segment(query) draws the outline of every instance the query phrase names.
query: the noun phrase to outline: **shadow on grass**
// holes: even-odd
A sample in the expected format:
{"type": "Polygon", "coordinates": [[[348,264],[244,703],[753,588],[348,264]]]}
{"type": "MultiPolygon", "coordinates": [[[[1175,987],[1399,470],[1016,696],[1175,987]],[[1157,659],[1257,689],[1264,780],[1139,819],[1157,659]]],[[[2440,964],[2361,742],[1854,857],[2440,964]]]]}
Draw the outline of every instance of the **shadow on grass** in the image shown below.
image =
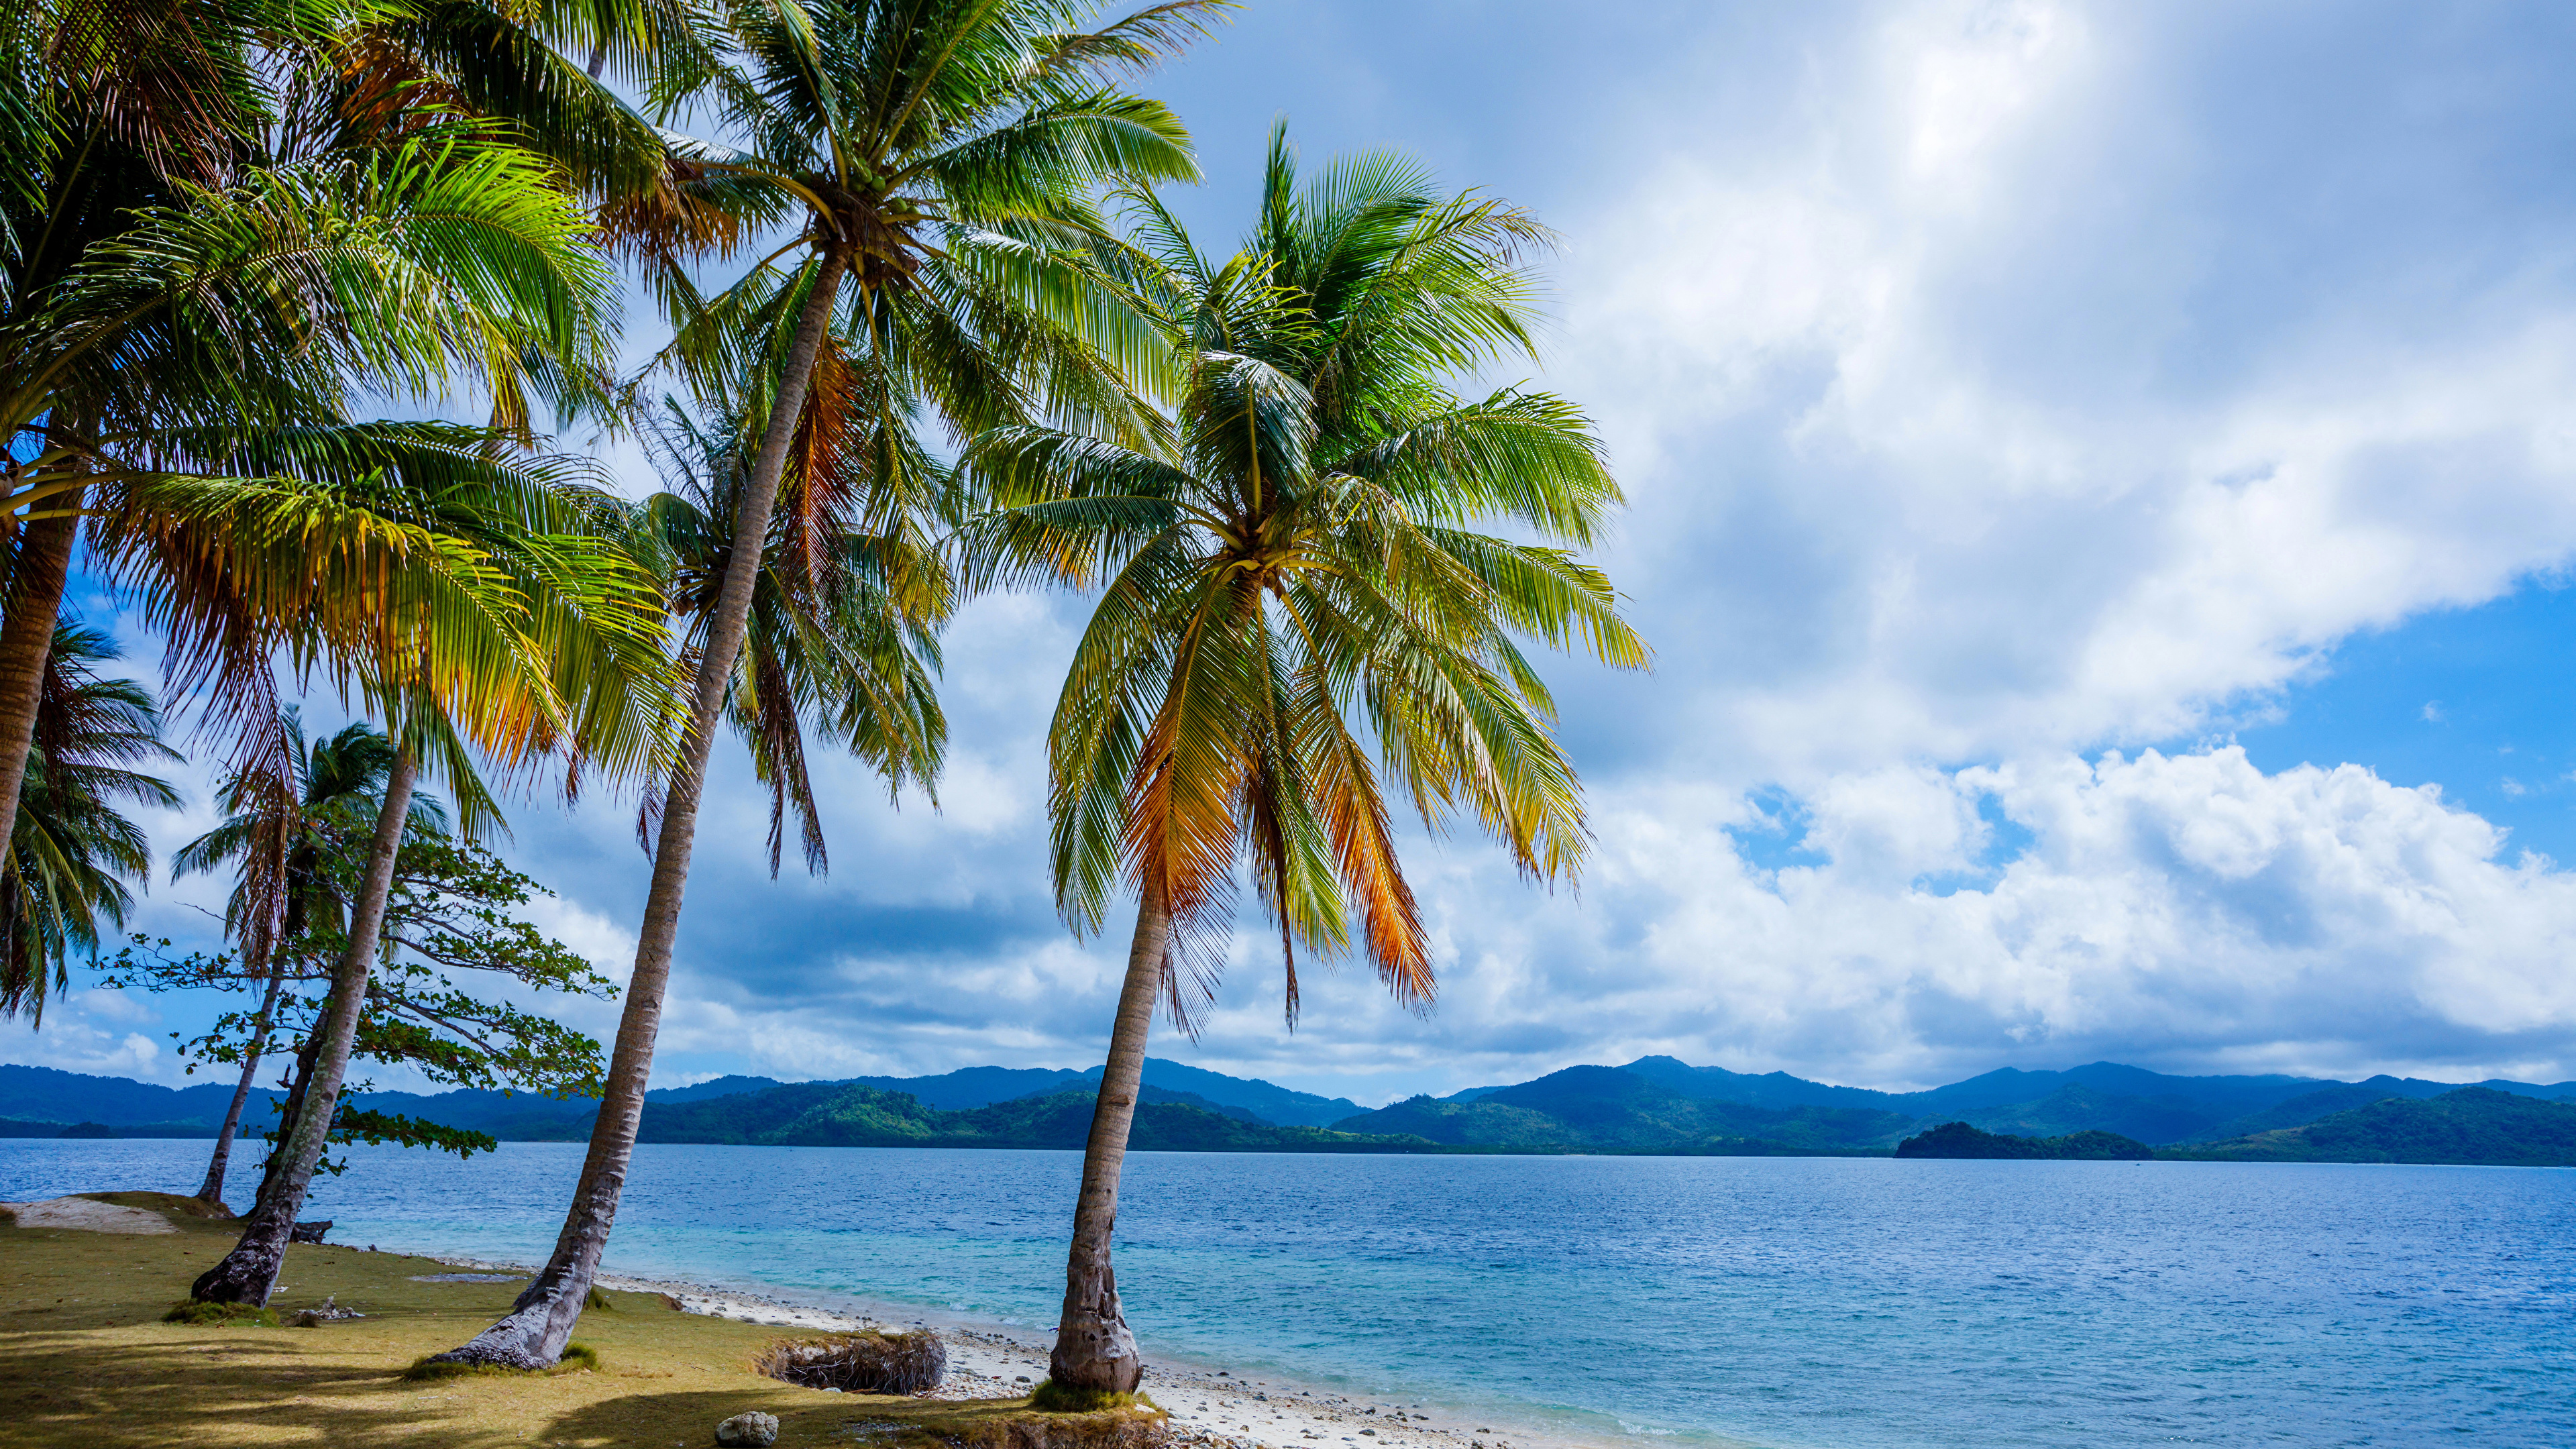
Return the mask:
{"type": "Polygon", "coordinates": [[[781,1384],[776,1390],[667,1392],[631,1395],[588,1405],[557,1415],[538,1438],[582,1444],[656,1442],[655,1434],[684,1443],[708,1443],[719,1421],[755,1409],[778,1417],[781,1444],[839,1444],[890,1449],[1160,1449],[1171,1441],[1167,1417],[1158,1411],[1128,1407],[1078,1413],[1035,1413],[1024,1399],[948,1401],[814,1391],[781,1384]]]}
{"type": "Polygon", "coordinates": [[[38,1332],[9,1335],[6,1373],[0,1373],[0,1415],[9,1445],[166,1446],[235,1438],[357,1446],[422,1444],[420,1416],[385,1398],[394,1374],[329,1363],[300,1362],[278,1344],[278,1330],[217,1331],[187,1346],[102,1343],[93,1337],[38,1332]]]}

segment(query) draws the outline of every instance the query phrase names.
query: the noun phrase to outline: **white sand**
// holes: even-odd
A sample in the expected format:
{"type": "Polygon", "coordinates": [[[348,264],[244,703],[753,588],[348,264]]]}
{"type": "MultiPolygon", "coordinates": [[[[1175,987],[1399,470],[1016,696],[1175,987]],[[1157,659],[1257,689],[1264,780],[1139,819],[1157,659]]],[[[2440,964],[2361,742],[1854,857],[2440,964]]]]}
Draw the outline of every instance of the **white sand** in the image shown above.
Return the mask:
{"type": "MultiPolygon", "coordinates": [[[[1358,1398],[1275,1379],[1253,1379],[1149,1359],[1142,1389],[1170,1415],[1178,1444],[1209,1449],[1375,1449],[1538,1449],[1527,1436],[1500,1437],[1490,1427],[1388,1399],[1358,1398]]],[[[1048,1341],[955,1325],[895,1321],[833,1311],[732,1288],[603,1274],[597,1282],[611,1290],[659,1292],[677,1301],[682,1310],[813,1333],[934,1327],[947,1350],[948,1371],[941,1387],[924,1396],[949,1400],[1022,1397],[1047,1375],[1048,1341]]],[[[443,1257],[438,1260],[469,1271],[529,1273],[525,1267],[443,1257]]]]}
{"type": "Polygon", "coordinates": [[[53,1228],[124,1234],[171,1234],[179,1230],[160,1212],[99,1202],[77,1197],[63,1197],[30,1203],[0,1203],[0,1209],[12,1214],[18,1227],[25,1229],[53,1228]]]}

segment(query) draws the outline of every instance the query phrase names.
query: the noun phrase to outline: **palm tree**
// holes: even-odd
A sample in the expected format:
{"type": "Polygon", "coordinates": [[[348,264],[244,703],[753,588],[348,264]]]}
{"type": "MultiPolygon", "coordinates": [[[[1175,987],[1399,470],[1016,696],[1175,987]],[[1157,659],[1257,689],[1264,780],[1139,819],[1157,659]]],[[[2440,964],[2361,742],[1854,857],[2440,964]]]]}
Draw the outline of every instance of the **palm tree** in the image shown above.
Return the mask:
{"type": "MultiPolygon", "coordinates": [[[[949,471],[926,458],[882,472],[851,450],[845,420],[857,414],[845,389],[854,376],[828,337],[809,399],[809,416],[827,426],[802,430],[785,471],[729,692],[729,712],[771,797],[770,866],[773,877],[781,867],[791,814],[809,871],[827,869],[828,853],[808,773],[807,723],[878,770],[893,797],[907,783],[932,787],[944,752],[945,720],[935,694],[939,633],[954,604],[953,584],[931,531],[950,511],[949,471]]],[[[681,622],[684,658],[701,655],[735,545],[730,529],[745,482],[748,430],[739,415],[704,424],[673,400],[648,433],[668,490],[646,500],[644,515],[651,545],[667,562],[672,615],[681,622]]],[[[638,834],[647,831],[659,804],[649,796],[638,834]]]]}
{"type": "MultiPolygon", "coordinates": [[[[359,387],[430,395],[469,375],[490,394],[496,419],[524,419],[530,391],[570,398],[597,364],[610,277],[561,181],[563,163],[513,144],[493,126],[426,109],[366,108],[343,80],[385,79],[362,42],[396,13],[257,0],[211,7],[174,0],[40,0],[0,14],[0,134],[14,163],[0,194],[0,532],[17,535],[0,634],[0,819],[16,809],[44,657],[82,517],[95,519],[94,544],[154,538],[224,502],[272,527],[302,527],[308,544],[368,555],[361,572],[401,566],[404,554],[357,497],[295,498],[306,473],[269,466],[282,449],[315,460],[339,431],[343,465],[387,467],[387,441],[346,420],[359,387]]],[[[358,588],[294,603],[312,644],[343,655],[361,650],[374,629],[369,595],[358,588]]],[[[116,567],[152,567],[149,553],[111,558],[116,567]]],[[[246,718],[274,716],[252,698],[246,718]]]]}
{"type": "Polygon", "coordinates": [[[101,925],[122,926],[133,900],[125,880],[146,878],[150,857],[148,839],[117,807],[129,804],[175,809],[180,799],[170,783],[132,768],[140,763],[175,763],[181,758],[161,742],[161,711],[145,685],[99,672],[123,656],[106,633],[67,621],[55,628],[43,678],[26,786],[0,873],[0,1018],[23,1012],[39,1020],[48,990],[67,986],[67,961],[75,951],[96,956],[101,925]]]}
{"type": "MultiPolygon", "coordinates": [[[[509,92],[414,66],[436,47],[389,8],[46,0],[0,17],[0,121],[20,165],[0,193],[0,431],[11,443],[0,511],[20,534],[0,636],[0,811],[15,809],[32,694],[81,517],[104,567],[137,589],[170,640],[174,687],[208,686],[207,720],[275,750],[272,655],[366,697],[398,744],[307,1088],[311,1097],[235,1253],[198,1283],[199,1296],[264,1300],[332,1112],[416,776],[425,761],[462,785],[478,749],[512,768],[578,739],[585,758],[637,773],[661,747],[666,672],[658,602],[589,516],[601,511],[494,451],[525,428],[530,393],[578,400],[602,367],[610,272],[564,182],[581,168],[513,142],[529,130],[417,102],[509,92]],[[441,398],[461,378],[488,394],[496,428],[349,422],[350,403],[367,390],[441,398]]],[[[631,6],[595,5],[597,40],[631,6]]]]}
{"type": "MultiPolygon", "coordinates": [[[[405,594],[378,584],[374,653],[347,661],[336,678],[385,715],[392,755],[324,1011],[308,1045],[314,1064],[298,1078],[301,1098],[236,1248],[192,1285],[199,1301],[265,1303],[328,1133],[357,1033],[415,787],[426,763],[453,785],[468,836],[493,824],[476,753],[517,771],[565,751],[612,778],[644,774],[668,752],[665,727],[678,711],[659,598],[646,571],[618,547],[632,527],[632,510],[545,459],[512,462],[455,449],[433,488],[427,466],[414,467],[415,487],[370,481],[369,510],[423,550],[446,549],[449,581],[470,581],[470,589],[405,594]]],[[[223,560],[249,553],[253,566],[234,572],[191,567],[158,570],[146,613],[167,622],[175,656],[225,670],[228,640],[257,636],[247,621],[276,610],[288,620],[281,642],[310,635],[281,599],[246,607],[239,591],[293,589],[298,566],[329,576],[337,561],[279,552],[295,535],[239,536],[179,528],[223,560]]],[[[426,445],[442,436],[440,425],[414,424],[410,436],[426,445]]],[[[305,591],[316,601],[328,598],[333,580],[305,591]]]]}
{"type": "Polygon", "coordinates": [[[1002,504],[974,535],[985,568],[1106,586],[1074,656],[1049,737],[1052,859],[1059,906],[1080,931],[1095,929],[1121,881],[1138,893],[1137,920],[1086,1154],[1051,1379],[1074,1392],[1133,1391],[1141,1368],[1115,1285],[1110,1253],[1121,1168],[1157,997],[1185,1030],[1211,996],[1236,911],[1235,868],[1245,862],[1287,960],[1286,1011],[1297,1014],[1296,953],[1362,953],[1401,1002],[1427,1009],[1435,989],[1431,946],[1400,865],[1383,780],[1391,780],[1436,835],[1464,812],[1536,880],[1571,877],[1587,841],[1579,784],[1551,729],[1552,701],[1521,643],[1580,649],[1618,667],[1647,663],[1604,575],[1563,546],[1588,544],[1621,498],[1586,419],[1561,398],[1517,389],[1462,399],[1449,380],[1530,349],[1535,289],[1521,256],[1547,237],[1525,214],[1488,198],[1438,195],[1418,166],[1391,154],[1349,157],[1300,187],[1284,133],[1274,134],[1258,226],[1236,257],[1213,265],[1150,194],[1135,196],[1136,238],[1101,262],[1166,338],[1176,437],[1168,450],[1137,450],[1078,431],[1021,425],[979,438],[967,459],[1002,504]],[[1467,529],[1483,519],[1504,520],[1549,543],[1519,543],[1467,529]]]}
{"type": "MultiPolygon", "coordinates": [[[[654,98],[666,116],[701,98],[741,145],[673,141],[691,180],[608,217],[628,249],[649,259],[678,328],[670,356],[705,405],[741,413],[746,443],[729,537],[767,540],[791,456],[818,453],[835,430],[876,498],[904,500],[933,466],[915,420],[936,418],[957,439],[1052,408],[1129,437],[1142,425],[1116,375],[1121,315],[1060,250],[1098,230],[1089,202],[1095,185],[1194,177],[1185,133],[1165,106],[1110,87],[1104,73],[1147,66],[1199,32],[1218,0],[1170,0],[1093,31],[1073,29],[1089,8],[1059,0],[733,0],[720,11],[723,53],[668,71],[654,98]],[[793,221],[797,235],[720,295],[702,299],[681,267],[693,250],[730,250],[759,227],[793,221]],[[838,396],[860,410],[835,416],[814,406],[818,363],[851,374],[838,396]]],[[[555,1363],[580,1313],[622,1193],[649,1078],[713,733],[737,690],[736,665],[753,622],[761,558],[735,548],[707,598],[683,747],[661,793],[649,893],[602,1106],[555,1252],[505,1319],[443,1359],[529,1368],[555,1363]]]]}
{"type": "MultiPolygon", "coordinates": [[[[232,1144],[272,1030],[283,977],[267,969],[275,951],[310,929],[345,931],[346,903],[329,887],[325,859],[365,832],[381,810],[384,785],[395,763],[392,744],[371,722],[357,721],[326,738],[308,742],[298,709],[290,705],[279,714],[289,772],[283,780],[237,771],[222,785],[217,802],[226,817],[213,829],[182,846],[172,857],[173,879],[233,866],[240,877],[226,904],[225,927],[251,977],[267,976],[264,994],[244,1047],[238,1082],[197,1197],[220,1203],[232,1144]]],[[[408,841],[447,834],[445,812],[435,800],[418,799],[409,813],[408,841]]]]}

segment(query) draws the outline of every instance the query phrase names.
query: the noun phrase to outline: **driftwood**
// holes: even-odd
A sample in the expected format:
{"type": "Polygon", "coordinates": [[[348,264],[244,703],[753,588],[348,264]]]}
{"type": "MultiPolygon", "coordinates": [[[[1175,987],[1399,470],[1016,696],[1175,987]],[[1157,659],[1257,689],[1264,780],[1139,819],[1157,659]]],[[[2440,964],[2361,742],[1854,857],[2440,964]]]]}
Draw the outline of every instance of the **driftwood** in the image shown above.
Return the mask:
{"type": "Polygon", "coordinates": [[[805,1387],[871,1394],[913,1394],[938,1386],[946,1367],[944,1347],[935,1335],[926,1331],[892,1334],[869,1332],[830,1335],[820,1338],[782,1340],[764,1351],[754,1360],[755,1369],[768,1376],[805,1387]]]}
{"type": "Polygon", "coordinates": [[[318,1244],[323,1242],[325,1233],[334,1225],[332,1220],[296,1222],[291,1229],[290,1242],[318,1244]]]}

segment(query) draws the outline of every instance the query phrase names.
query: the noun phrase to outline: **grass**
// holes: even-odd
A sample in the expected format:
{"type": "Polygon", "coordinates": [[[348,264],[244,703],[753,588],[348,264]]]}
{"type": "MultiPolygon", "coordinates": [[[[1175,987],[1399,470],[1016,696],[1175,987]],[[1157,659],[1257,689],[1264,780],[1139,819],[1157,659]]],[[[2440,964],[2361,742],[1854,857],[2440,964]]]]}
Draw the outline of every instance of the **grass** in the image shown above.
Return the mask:
{"type": "Polygon", "coordinates": [[[162,1322],[175,1324],[277,1327],[279,1322],[275,1310],[241,1303],[214,1303],[182,1300],[162,1316],[162,1322]]]}
{"type": "Polygon", "coordinates": [[[888,1438],[947,1449],[1144,1449],[1161,1420],[1141,1408],[1080,1415],[1031,1414],[1022,1399],[955,1403],[806,1390],[755,1374],[751,1363],[782,1336],[782,1330],[669,1310],[657,1293],[607,1293],[615,1312],[586,1315],[579,1333],[597,1359],[566,1372],[409,1380],[411,1363],[462,1344],[508,1309],[518,1284],[412,1283],[412,1276],[452,1270],[432,1260],[334,1245],[292,1245],[271,1311],[283,1318],[330,1297],[367,1315],[303,1332],[269,1331],[236,1314],[208,1322],[164,1322],[174,1297],[232,1245],[239,1226],[166,1205],[157,1195],[108,1194],[109,1201],[166,1212],[178,1232],[146,1236],[0,1226],[0,1437],[13,1449],[137,1449],[182,1444],[201,1449],[296,1445],[349,1449],[489,1449],[534,1444],[649,1446],[710,1444],[718,1421],[751,1409],[779,1417],[782,1445],[835,1444],[857,1420],[889,1425],[888,1438]]]}
{"type": "Polygon", "coordinates": [[[1141,1392],[1125,1393],[1060,1385],[1050,1378],[1038,1384],[1029,1397],[1028,1406],[1037,1411],[1053,1413],[1089,1413],[1107,1410],[1140,1408],[1161,1413],[1159,1407],[1141,1392]]]}

